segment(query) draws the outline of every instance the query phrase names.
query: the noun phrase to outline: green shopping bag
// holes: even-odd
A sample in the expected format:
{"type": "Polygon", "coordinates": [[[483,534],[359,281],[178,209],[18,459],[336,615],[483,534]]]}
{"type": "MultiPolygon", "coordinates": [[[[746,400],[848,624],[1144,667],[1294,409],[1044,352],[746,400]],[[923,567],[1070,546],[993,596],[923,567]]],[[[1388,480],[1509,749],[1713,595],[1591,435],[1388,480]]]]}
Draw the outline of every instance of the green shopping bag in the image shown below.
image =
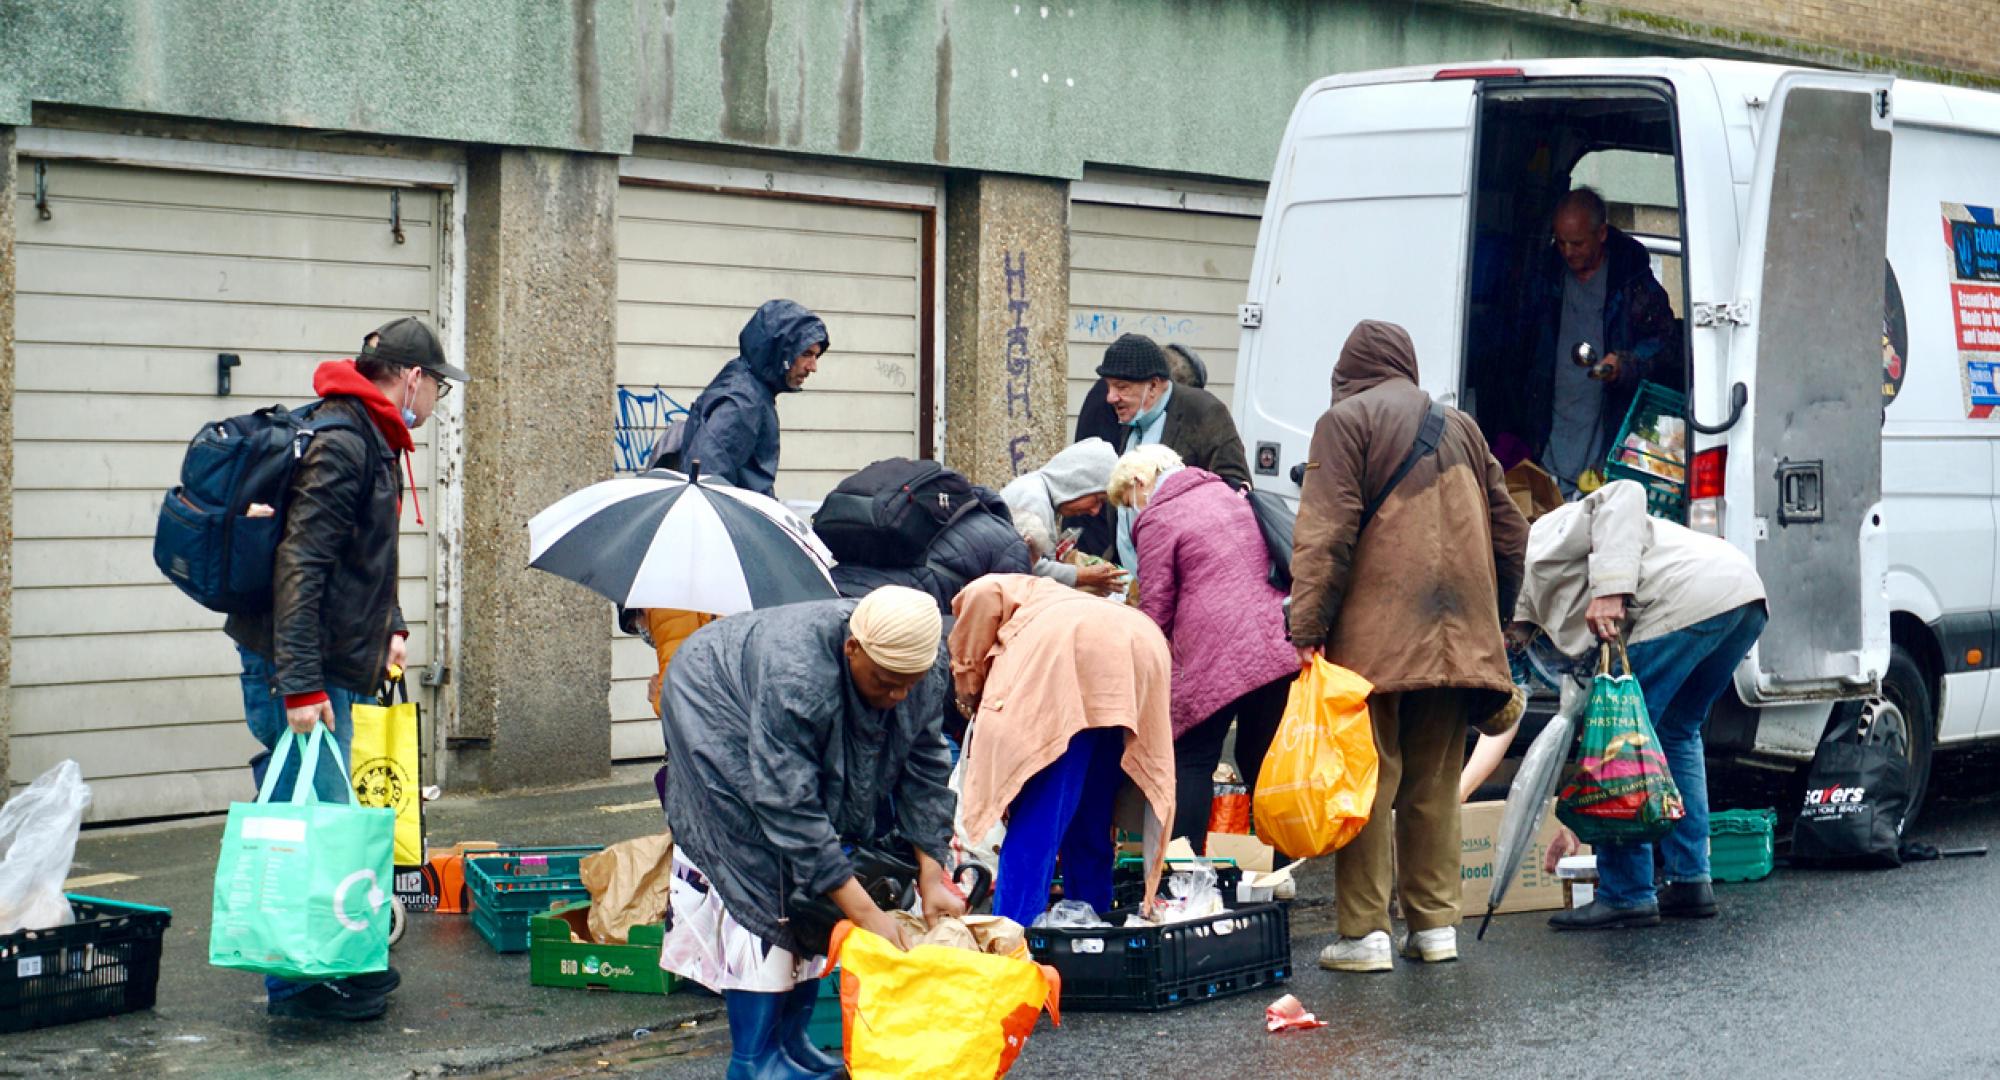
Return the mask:
{"type": "Polygon", "coordinates": [[[209,963],[302,981],[316,981],[387,969],[391,871],[395,811],[316,800],[313,779],[325,744],[344,774],[348,769],[336,746],[325,743],[326,727],[316,724],[309,738],[288,731],[278,742],[256,802],[231,804],[215,876],[209,963]],[[272,802],[273,791],[295,743],[303,745],[303,755],[290,802],[272,802]]]}
{"type": "Polygon", "coordinates": [[[1578,768],[1558,796],[1557,817],[1586,844],[1651,842],[1665,835],[1686,812],[1650,720],[1641,687],[1632,673],[1622,642],[1615,649],[1625,674],[1611,674],[1613,646],[1604,645],[1583,728],[1578,768]]]}

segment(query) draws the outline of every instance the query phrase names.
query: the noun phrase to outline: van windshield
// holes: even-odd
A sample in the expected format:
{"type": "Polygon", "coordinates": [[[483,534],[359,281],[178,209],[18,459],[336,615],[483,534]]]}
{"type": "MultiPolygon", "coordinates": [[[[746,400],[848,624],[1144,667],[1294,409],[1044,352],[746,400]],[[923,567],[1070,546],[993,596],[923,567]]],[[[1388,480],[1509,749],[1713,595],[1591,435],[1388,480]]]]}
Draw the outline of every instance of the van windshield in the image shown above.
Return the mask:
{"type": "Polygon", "coordinates": [[[1613,479],[1634,479],[1649,487],[1649,509],[1685,521],[1687,355],[1683,330],[1682,215],[1672,104],[1664,91],[1636,85],[1534,85],[1484,86],[1480,99],[1463,397],[1505,468],[1527,463],[1549,474],[1556,498],[1571,499],[1613,479]]]}

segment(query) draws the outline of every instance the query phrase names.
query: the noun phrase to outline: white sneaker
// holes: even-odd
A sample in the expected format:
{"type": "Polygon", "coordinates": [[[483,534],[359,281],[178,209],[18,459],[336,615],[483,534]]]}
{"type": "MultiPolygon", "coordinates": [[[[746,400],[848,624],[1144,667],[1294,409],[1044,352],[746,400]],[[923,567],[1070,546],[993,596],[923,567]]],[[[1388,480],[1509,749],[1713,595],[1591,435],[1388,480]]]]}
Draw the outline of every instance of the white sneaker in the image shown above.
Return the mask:
{"type": "Polygon", "coordinates": [[[1439,963],[1457,960],[1456,935],[1454,926],[1412,932],[1405,938],[1400,951],[1402,956],[1409,959],[1420,959],[1426,963],[1439,963]]]}
{"type": "Polygon", "coordinates": [[[1392,970],[1394,965],[1392,943],[1388,933],[1376,930],[1359,939],[1343,937],[1321,951],[1319,965],[1328,970],[1354,972],[1384,972],[1392,970]]]}

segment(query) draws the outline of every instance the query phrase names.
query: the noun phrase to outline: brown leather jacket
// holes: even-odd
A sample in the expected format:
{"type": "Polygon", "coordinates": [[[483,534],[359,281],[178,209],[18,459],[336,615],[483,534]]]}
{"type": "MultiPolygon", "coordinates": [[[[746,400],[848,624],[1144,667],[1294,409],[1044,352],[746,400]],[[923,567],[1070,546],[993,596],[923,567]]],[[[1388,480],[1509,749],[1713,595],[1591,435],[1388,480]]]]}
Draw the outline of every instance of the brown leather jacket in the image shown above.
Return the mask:
{"type": "Polygon", "coordinates": [[[1430,400],[1417,384],[1417,362],[1408,332],[1392,324],[1365,320],[1356,327],[1341,352],[1334,376],[1335,402],[1315,428],[1294,537],[1291,637],[1299,645],[1324,645],[1327,659],[1357,672],[1385,693],[1452,687],[1512,692],[1501,629],[1502,612],[1511,614],[1522,578],[1528,525],[1507,493],[1504,476],[1473,419],[1451,409],[1437,451],[1420,460],[1384,502],[1364,534],[1358,527],[1364,504],[1385,486],[1414,443],[1430,400]]]}
{"type": "Polygon", "coordinates": [[[330,396],[321,407],[321,415],[343,414],[354,426],[323,431],[313,437],[294,472],[285,533],[277,548],[274,565],[274,602],[271,611],[231,616],[224,629],[237,643],[274,661],[276,692],[286,696],[316,693],[332,685],[365,695],[383,680],[390,636],[406,628],[397,603],[399,509],[402,490],[397,457],[360,402],[349,396],[330,396]]]}

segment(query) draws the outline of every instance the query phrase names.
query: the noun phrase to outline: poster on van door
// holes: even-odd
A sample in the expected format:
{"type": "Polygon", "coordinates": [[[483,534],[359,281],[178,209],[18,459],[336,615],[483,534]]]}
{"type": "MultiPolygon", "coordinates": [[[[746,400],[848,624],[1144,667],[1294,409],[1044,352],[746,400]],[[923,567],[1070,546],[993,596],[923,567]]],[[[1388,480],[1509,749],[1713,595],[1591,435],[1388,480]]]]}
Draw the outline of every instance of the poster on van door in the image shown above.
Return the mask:
{"type": "Polygon", "coordinates": [[[1990,419],[2000,407],[2000,228],[1992,208],[1946,203],[1943,207],[1944,238],[1950,251],[1954,324],[1968,418],[1990,419]]]}

